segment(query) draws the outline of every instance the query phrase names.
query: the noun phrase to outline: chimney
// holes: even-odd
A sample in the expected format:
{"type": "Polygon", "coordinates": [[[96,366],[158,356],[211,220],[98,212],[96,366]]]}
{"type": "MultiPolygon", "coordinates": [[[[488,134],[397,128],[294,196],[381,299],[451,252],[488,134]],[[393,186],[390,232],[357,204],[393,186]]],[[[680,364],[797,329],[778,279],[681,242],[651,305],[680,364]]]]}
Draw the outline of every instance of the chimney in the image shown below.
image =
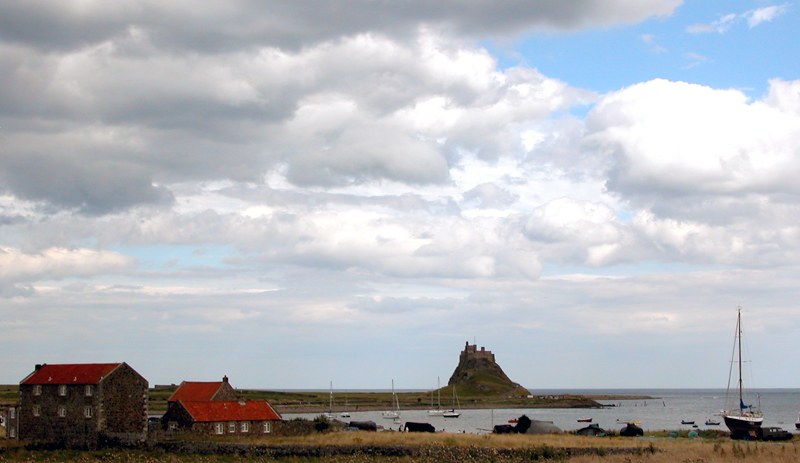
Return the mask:
{"type": "Polygon", "coordinates": [[[35,367],[35,371],[39,371],[43,365],[41,364],[36,364],[35,367]]]}
{"type": "Polygon", "coordinates": [[[222,380],[224,383],[228,383],[228,378],[225,374],[225,376],[223,376],[222,380]]]}

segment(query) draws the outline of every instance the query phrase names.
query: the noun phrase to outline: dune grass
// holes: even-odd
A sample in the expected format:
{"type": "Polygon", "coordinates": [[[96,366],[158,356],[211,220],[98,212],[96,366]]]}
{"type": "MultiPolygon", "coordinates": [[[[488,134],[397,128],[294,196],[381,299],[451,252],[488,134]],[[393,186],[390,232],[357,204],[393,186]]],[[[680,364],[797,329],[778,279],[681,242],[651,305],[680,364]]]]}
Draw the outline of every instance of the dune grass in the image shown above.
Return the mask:
{"type": "Polygon", "coordinates": [[[257,456],[175,454],[141,451],[104,450],[100,451],[27,451],[23,449],[0,452],[0,463],[58,463],[62,462],[87,463],[99,462],[106,463],[230,463],[237,462],[342,463],[455,463],[465,461],[476,463],[515,463],[538,461],[581,463],[710,463],[737,462],[780,463],[800,461],[800,450],[795,440],[778,443],[748,442],[720,439],[587,437],[566,434],[537,436],[516,435],[427,434],[384,433],[331,433],[300,437],[269,438],[247,442],[292,446],[375,446],[380,447],[403,446],[419,448],[413,455],[397,456],[377,456],[373,454],[352,453],[321,457],[290,457],[276,458],[257,456]]]}

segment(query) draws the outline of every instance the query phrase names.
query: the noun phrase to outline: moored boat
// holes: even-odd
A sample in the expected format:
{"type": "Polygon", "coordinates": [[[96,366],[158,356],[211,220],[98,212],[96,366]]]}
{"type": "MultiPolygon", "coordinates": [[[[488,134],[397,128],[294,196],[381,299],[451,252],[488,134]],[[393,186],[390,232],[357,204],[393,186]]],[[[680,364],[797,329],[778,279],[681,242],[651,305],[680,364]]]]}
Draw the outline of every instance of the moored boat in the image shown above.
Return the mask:
{"type": "Polygon", "coordinates": [[[387,410],[382,413],[383,418],[388,419],[398,420],[400,418],[401,414],[397,397],[394,390],[394,383],[392,378],[392,391],[393,401],[396,408],[393,410],[387,410]]]}
{"type": "MultiPolygon", "coordinates": [[[[731,396],[730,379],[726,395],[726,409],[722,414],[725,424],[731,432],[733,438],[756,438],[758,435],[758,431],[764,420],[763,413],[756,407],[752,404],[745,404],[745,392],[742,379],[742,353],[741,349],[742,341],[741,314],[740,307],[737,312],[737,318],[734,351],[732,358],[731,367],[732,369],[735,362],[738,367],[738,381],[735,388],[736,395],[731,396]],[[729,398],[738,400],[738,404],[728,407],[729,402],[729,398]]],[[[733,375],[729,374],[729,379],[733,375]]]]}

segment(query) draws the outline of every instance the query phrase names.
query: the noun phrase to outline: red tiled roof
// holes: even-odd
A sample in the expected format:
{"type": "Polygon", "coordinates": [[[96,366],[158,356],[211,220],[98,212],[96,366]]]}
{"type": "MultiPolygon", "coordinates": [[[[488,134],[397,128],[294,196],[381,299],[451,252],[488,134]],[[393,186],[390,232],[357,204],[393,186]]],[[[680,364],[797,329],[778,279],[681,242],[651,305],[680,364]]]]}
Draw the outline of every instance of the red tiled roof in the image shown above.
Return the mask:
{"type": "Polygon", "coordinates": [[[220,382],[182,382],[180,386],[172,395],[168,400],[168,402],[174,402],[178,401],[189,402],[200,402],[212,400],[213,396],[219,391],[222,386],[223,382],[219,381],[220,382]]]}
{"type": "Polygon", "coordinates": [[[44,384],[99,384],[100,380],[118,367],[121,363],[114,363],[112,364],[75,364],[53,365],[45,364],[38,370],[33,373],[21,383],[25,385],[44,384]]]}
{"type": "Polygon", "coordinates": [[[268,402],[255,400],[251,401],[222,401],[200,402],[180,402],[196,422],[235,421],[272,421],[281,420],[280,416],[271,406],[268,402]]]}

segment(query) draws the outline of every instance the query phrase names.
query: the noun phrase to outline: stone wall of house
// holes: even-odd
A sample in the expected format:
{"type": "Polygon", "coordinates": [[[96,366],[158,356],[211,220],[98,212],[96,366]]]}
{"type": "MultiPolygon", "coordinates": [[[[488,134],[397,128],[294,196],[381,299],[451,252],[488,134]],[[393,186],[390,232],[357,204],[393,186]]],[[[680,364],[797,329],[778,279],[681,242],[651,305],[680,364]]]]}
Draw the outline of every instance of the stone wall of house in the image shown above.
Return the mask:
{"type": "Polygon", "coordinates": [[[146,438],[147,428],[148,382],[127,364],[123,363],[117,368],[101,380],[98,388],[101,401],[100,425],[99,430],[109,439],[125,441],[142,441],[146,438]]]}
{"type": "Polygon", "coordinates": [[[229,384],[228,377],[224,375],[221,387],[214,395],[211,400],[216,401],[234,401],[239,400],[239,396],[235,389],[229,384]]]}
{"type": "Polygon", "coordinates": [[[85,385],[66,385],[62,391],[61,385],[20,385],[20,406],[17,411],[18,419],[18,435],[21,440],[36,442],[50,442],[73,446],[92,446],[97,444],[98,426],[98,400],[95,389],[92,395],[87,395],[85,385]],[[88,407],[91,411],[87,412],[88,407]]]}

